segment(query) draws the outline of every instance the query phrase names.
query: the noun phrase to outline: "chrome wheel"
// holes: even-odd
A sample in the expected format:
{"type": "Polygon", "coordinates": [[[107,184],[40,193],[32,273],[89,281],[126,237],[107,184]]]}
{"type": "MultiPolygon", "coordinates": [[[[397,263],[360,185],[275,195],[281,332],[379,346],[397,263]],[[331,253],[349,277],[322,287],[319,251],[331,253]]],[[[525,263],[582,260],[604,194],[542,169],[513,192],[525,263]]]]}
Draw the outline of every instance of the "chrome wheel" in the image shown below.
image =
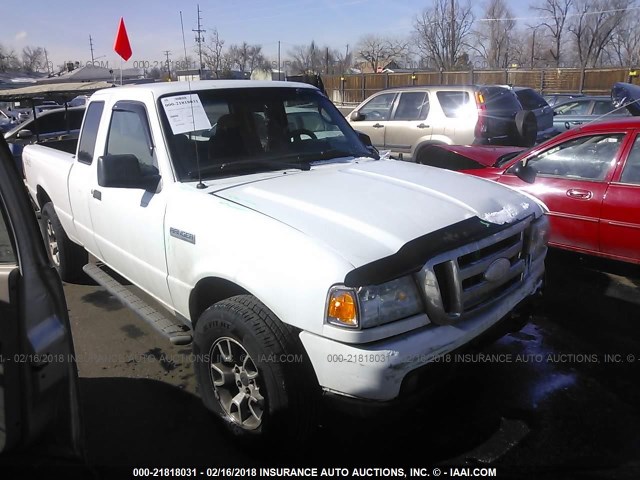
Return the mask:
{"type": "Polygon", "coordinates": [[[231,420],[246,429],[253,430],[261,426],[265,403],[265,399],[260,391],[258,369],[246,350],[240,343],[229,337],[222,337],[216,340],[209,351],[210,373],[210,378],[216,397],[224,411],[231,420]]]}
{"type": "Polygon", "coordinates": [[[50,219],[47,219],[46,227],[48,243],[49,251],[53,262],[56,267],[60,267],[60,258],[57,238],[55,232],[54,228],[50,219]]]}

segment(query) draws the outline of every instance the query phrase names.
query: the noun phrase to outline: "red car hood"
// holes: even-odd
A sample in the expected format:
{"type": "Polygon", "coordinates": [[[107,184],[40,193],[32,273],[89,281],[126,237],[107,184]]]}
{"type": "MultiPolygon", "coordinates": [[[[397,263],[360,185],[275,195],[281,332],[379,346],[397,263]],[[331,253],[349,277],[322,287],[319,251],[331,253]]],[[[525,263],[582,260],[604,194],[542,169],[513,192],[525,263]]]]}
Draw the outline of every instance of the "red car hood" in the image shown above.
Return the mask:
{"type": "Polygon", "coordinates": [[[472,145],[438,145],[438,147],[458,154],[475,161],[486,167],[490,167],[494,165],[497,160],[503,155],[514,152],[520,152],[526,150],[522,147],[512,146],[494,146],[472,145]]]}

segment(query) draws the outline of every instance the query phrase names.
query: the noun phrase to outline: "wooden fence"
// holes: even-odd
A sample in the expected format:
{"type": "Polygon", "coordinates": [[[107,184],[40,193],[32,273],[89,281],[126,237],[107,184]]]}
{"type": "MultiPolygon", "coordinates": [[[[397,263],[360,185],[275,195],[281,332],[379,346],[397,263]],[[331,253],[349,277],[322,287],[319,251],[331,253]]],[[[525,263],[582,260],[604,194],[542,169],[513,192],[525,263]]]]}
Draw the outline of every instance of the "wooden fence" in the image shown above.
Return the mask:
{"type": "Polygon", "coordinates": [[[328,95],[334,103],[341,104],[359,103],[372,94],[387,88],[409,86],[432,85],[506,84],[531,87],[543,93],[564,92],[581,92],[587,94],[609,94],[612,85],[616,82],[640,83],[634,72],[624,68],[610,69],[574,69],[562,68],[558,69],[510,70],[432,71],[417,71],[406,73],[390,73],[343,75],[322,75],[322,79],[328,95]]]}

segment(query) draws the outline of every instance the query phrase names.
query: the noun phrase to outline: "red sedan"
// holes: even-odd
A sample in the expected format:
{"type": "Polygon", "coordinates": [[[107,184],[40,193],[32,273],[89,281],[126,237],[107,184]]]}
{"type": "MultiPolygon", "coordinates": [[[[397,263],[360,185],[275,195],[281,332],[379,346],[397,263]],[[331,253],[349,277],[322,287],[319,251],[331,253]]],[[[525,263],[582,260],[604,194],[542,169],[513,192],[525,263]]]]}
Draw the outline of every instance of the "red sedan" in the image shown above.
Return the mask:
{"type": "Polygon", "coordinates": [[[548,206],[551,223],[550,246],[640,264],[640,118],[630,117],[622,119],[589,124],[566,132],[532,149],[521,152],[482,147],[437,146],[427,163],[443,167],[448,156],[457,167],[452,169],[499,182],[526,192],[540,199],[548,206]]]}

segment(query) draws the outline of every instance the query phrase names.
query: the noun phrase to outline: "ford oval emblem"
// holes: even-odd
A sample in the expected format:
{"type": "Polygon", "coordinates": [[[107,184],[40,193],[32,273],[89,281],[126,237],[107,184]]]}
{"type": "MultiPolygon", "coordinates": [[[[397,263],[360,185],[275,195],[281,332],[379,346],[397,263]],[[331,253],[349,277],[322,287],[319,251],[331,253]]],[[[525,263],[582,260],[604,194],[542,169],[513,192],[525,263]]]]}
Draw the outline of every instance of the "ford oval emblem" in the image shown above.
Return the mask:
{"type": "Polygon", "coordinates": [[[511,267],[511,262],[506,258],[499,258],[491,263],[485,272],[484,277],[487,281],[492,282],[496,282],[501,280],[508,274],[511,267]]]}

